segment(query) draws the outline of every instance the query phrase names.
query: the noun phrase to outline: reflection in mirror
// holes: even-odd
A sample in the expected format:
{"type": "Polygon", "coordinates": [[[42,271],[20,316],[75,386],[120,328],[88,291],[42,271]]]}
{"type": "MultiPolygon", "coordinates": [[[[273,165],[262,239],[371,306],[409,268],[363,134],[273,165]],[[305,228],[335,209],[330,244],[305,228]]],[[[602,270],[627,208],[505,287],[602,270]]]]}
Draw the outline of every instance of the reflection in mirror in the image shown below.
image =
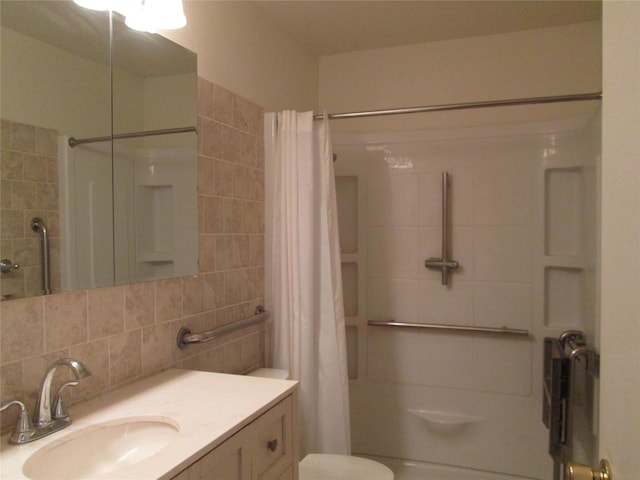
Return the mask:
{"type": "Polygon", "coordinates": [[[194,132],[109,141],[113,128],[114,135],[196,125],[196,55],[158,35],[132,31],[123,25],[122,19],[114,15],[113,70],[110,66],[109,13],[91,11],[65,1],[1,1],[2,35],[2,226],[0,256],[21,267],[1,274],[2,300],[42,294],[41,244],[37,233],[28,227],[32,217],[41,217],[49,229],[52,291],[59,292],[197,273],[197,140],[194,132]],[[68,137],[81,139],[107,136],[107,140],[68,147],[68,137]]]}

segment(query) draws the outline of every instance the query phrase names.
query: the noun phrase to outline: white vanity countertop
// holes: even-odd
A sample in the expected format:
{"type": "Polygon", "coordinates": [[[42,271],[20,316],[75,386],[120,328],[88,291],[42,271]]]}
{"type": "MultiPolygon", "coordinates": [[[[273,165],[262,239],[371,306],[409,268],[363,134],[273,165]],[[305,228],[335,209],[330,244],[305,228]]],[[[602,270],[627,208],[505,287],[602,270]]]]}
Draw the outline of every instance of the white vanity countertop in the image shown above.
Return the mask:
{"type": "Polygon", "coordinates": [[[179,427],[179,432],[168,447],[145,460],[121,470],[102,475],[97,478],[120,479],[167,479],[176,475],[208,451],[221,443],[287,396],[295,389],[298,382],[236,375],[171,369],[93,399],[73,405],[69,409],[72,425],[49,436],[24,445],[8,445],[9,434],[2,436],[0,460],[0,476],[3,480],[28,478],[22,473],[22,467],[28,458],[38,450],[78,430],[97,424],[127,418],[159,417],[167,419],[179,427]]]}

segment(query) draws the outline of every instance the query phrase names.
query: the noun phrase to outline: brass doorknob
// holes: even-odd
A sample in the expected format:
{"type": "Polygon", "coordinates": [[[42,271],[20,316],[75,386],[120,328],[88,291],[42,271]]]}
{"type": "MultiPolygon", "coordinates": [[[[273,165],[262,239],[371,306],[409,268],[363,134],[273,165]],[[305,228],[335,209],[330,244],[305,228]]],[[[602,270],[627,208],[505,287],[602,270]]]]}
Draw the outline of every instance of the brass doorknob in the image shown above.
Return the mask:
{"type": "Polygon", "coordinates": [[[605,459],[600,461],[600,470],[594,470],[590,467],[586,465],[571,462],[566,465],[566,480],[613,480],[610,463],[605,459]]]}

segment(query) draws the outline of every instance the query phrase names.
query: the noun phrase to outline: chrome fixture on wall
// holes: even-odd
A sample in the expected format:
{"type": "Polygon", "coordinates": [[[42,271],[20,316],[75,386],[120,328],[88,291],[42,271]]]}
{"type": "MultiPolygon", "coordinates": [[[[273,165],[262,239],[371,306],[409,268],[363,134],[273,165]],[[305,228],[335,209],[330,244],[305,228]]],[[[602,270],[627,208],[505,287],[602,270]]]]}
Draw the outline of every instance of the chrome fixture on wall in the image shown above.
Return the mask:
{"type": "Polygon", "coordinates": [[[450,270],[455,270],[459,268],[459,262],[448,258],[449,254],[449,192],[450,176],[448,172],[442,172],[442,230],[441,257],[431,257],[425,260],[425,267],[434,270],[441,270],[442,274],[442,285],[449,285],[449,276],[450,270]]]}
{"type": "Polygon", "coordinates": [[[51,288],[51,272],[50,265],[49,244],[49,240],[47,228],[43,220],[39,217],[33,217],[30,224],[33,231],[40,234],[41,240],[41,253],[42,275],[42,287],[44,296],[52,293],[51,288]]]}
{"type": "Polygon", "coordinates": [[[69,426],[72,422],[62,403],[61,393],[66,387],[78,385],[78,381],[91,375],[90,371],[80,362],[71,358],[66,358],[57,361],[50,365],[42,379],[33,421],[32,421],[24,403],[18,400],[13,400],[0,405],[0,412],[13,405],[18,405],[21,410],[20,417],[8,442],[14,444],[21,444],[28,443],[51,434],[69,426]],[[57,391],[52,402],[51,393],[51,388],[54,375],[60,366],[68,366],[74,375],[75,380],[64,383],[57,391]]]}
{"type": "Polygon", "coordinates": [[[573,451],[573,424],[575,396],[576,371],[580,363],[589,375],[597,377],[599,369],[599,355],[594,349],[586,345],[586,340],[582,331],[570,330],[563,333],[557,338],[548,337],[544,339],[543,394],[543,423],[549,430],[549,453],[554,462],[554,480],[562,480],[566,469],[569,477],[578,480],[579,476],[573,476],[569,471],[570,467],[577,471],[581,470],[580,466],[571,462],[573,451]]]}
{"type": "Polygon", "coordinates": [[[184,327],[180,329],[177,335],[177,344],[180,349],[186,349],[189,344],[205,343],[225,335],[267,320],[270,316],[270,312],[266,310],[260,305],[256,308],[254,316],[246,318],[240,321],[227,325],[204,332],[195,334],[188,328],[184,327]]]}
{"type": "Polygon", "coordinates": [[[0,272],[3,273],[9,273],[20,268],[20,265],[18,264],[13,263],[10,259],[2,259],[0,262],[0,272]]]}

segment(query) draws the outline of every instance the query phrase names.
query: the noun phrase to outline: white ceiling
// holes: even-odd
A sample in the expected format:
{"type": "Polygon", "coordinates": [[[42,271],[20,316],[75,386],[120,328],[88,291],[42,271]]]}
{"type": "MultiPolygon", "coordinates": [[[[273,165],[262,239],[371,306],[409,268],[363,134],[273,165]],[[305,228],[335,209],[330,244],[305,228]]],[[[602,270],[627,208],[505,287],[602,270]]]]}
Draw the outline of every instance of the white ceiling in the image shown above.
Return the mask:
{"type": "Polygon", "coordinates": [[[601,1],[581,0],[399,0],[372,1],[368,0],[259,0],[253,2],[265,15],[296,38],[315,54],[326,55],[362,50],[518,31],[596,20],[601,18],[601,1]]]}

